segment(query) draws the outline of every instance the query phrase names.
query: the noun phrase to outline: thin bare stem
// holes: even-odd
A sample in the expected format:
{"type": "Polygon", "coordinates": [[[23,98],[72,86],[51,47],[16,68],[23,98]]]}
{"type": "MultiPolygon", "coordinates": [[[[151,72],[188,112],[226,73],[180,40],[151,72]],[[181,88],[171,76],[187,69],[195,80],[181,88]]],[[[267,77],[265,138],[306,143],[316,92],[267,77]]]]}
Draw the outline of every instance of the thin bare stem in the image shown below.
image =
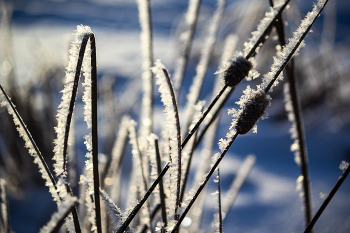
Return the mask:
{"type": "Polygon", "coordinates": [[[218,191],[218,206],[219,222],[219,232],[222,233],[223,233],[223,224],[222,211],[221,196],[221,192],[220,175],[220,170],[218,166],[217,170],[218,176],[217,175],[218,191]]]}
{"type": "Polygon", "coordinates": [[[339,178],[335,185],[323,203],[315,215],[312,219],[307,227],[304,232],[304,233],[308,233],[311,232],[312,229],[315,224],[333,197],[338,190],[341,185],[348,175],[350,171],[350,166],[347,167],[347,168],[339,178]]]}
{"type": "Polygon", "coordinates": [[[207,183],[214,172],[225,155],[232,144],[235,140],[238,135],[237,132],[230,140],[230,141],[223,151],[222,152],[216,161],[214,165],[213,165],[203,181],[197,190],[195,194],[191,200],[190,201],[183,213],[180,217],[175,226],[172,228],[171,233],[176,233],[180,225],[190,209],[197,198],[207,183]]]}
{"type": "MultiPolygon", "coordinates": [[[[302,116],[301,104],[300,101],[297,88],[297,81],[295,77],[294,68],[294,58],[292,58],[286,67],[286,72],[289,83],[289,87],[290,93],[293,109],[293,113],[296,125],[297,132],[298,136],[298,140],[300,152],[300,164],[301,174],[303,177],[302,183],[304,195],[303,196],[305,216],[305,225],[307,226],[311,220],[312,216],[312,205],[311,196],[310,179],[308,165],[308,156],[306,144],[304,126],[302,116]]],[[[284,29],[284,22],[281,14],[277,21],[275,26],[281,46],[285,46],[286,44],[284,29]]],[[[273,7],[273,0],[270,0],[270,3],[273,7]]]]}
{"type": "Polygon", "coordinates": [[[143,204],[147,201],[148,198],[151,194],[156,186],[160,181],[164,175],[168,170],[170,166],[170,162],[168,162],[165,166],[160,174],[150,187],[145,195],[142,199],[131,212],[127,218],[123,223],[121,227],[118,229],[116,233],[120,233],[124,232],[138,212],[141,208],[143,204]]]}

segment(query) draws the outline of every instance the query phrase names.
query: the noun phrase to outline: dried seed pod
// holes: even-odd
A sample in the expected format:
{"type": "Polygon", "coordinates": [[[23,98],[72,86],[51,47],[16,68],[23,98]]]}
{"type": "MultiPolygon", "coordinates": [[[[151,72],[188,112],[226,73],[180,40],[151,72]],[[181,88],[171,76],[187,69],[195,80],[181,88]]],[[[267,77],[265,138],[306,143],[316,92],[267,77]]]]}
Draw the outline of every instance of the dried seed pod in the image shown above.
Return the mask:
{"type": "Polygon", "coordinates": [[[250,70],[253,66],[252,63],[243,57],[237,57],[224,72],[224,78],[225,84],[232,87],[235,86],[243,80],[248,74],[250,70]]]}
{"type": "Polygon", "coordinates": [[[245,134],[250,131],[255,124],[265,112],[266,107],[270,104],[270,99],[266,95],[264,91],[260,89],[253,93],[251,97],[248,101],[243,108],[243,109],[237,120],[237,122],[235,128],[238,134],[245,134]]]}

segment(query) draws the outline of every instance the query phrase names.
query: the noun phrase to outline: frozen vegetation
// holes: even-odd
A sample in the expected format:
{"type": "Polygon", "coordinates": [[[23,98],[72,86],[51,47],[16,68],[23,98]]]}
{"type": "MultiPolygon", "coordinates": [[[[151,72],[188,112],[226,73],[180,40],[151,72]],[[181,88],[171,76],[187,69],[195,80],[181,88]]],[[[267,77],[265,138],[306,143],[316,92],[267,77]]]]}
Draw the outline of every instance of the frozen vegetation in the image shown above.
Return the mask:
{"type": "Polygon", "coordinates": [[[315,0],[314,4],[292,0],[248,1],[205,0],[171,1],[148,0],[126,1],[91,0],[86,2],[37,0],[33,1],[1,1],[0,52],[0,232],[104,232],[204,232],[350,232],[349,183],[346,178],[350,170],[349,144],[350,84],[348,77],[350,56],[349,35],[343,29],[350,25],[346,10],[349,3],[339,1],[315,0]]]}

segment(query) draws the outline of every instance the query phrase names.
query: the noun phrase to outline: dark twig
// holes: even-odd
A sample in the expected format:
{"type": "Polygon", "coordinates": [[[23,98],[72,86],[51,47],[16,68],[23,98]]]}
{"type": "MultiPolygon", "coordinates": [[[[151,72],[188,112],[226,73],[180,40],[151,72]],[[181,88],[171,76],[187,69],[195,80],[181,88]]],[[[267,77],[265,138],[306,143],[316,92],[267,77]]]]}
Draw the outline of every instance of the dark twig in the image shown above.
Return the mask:
{"type": "Polygon", "coordinates": [[[195,194],[191,200],[190,201],[183,213],[180,217],[176,224],[172,229],[171,233],[176,233],[180,225],[190,209],[197,198],[207,183],[214,172],[225,155],[232,144],[235,140],[238,135],[237,132],[230,140],[230,141],[226,147],[222,152],[219,157],[216,161],[214,165],[213,165],[203,181],[197,190],[195,194]]]}
{"type": "MultiPolygon", "coordinates": [[[[302,116],[301,104],[300,101],[297,88],[297,81],[295,77],[294,68],[294,58],[292,57],[290,61],[286,67],[286,72],[289,83],[289,87],[292,104],[293,108],[293,112],[296,125],[297,134],[300,152],[300,164],[301,174],[303,177],[302,184],[304,193],[303,197],[305,212],[305,225],[307,226],[311,220],[312,216],[312,203],[311,198],[310,179],[308,165],[308,156],[305,137],[304,126],[302,116]]],[[[286,44],[284,29],[284,25],[282,16],[281,14],[277,21],[275,26],[281,46],[285,46],[286,44]]],[[[271,6],[273,6],[273,0],[269,0],[271,6]]]]}
{"type": "Polygon", "coordinates": [[[323,203],[315,215],[312,219],[307,227],[304,232],[304,233],[308,233],[311,232],[312,229],[315,224],[333,197],[338,190],[341,185],[348,175],[350,171],[350,167],[349,164],[347,168],[339,178],[335,185],[323,203]]]}
{"type": "Polygon", "coordinates": [[[221,192],[220,175],[220,170],[218,166],[217,170],[218,176],[217,175],[218,191],[218,206],[219,222],[219,232],[222,233],[223,233],[223,224],[222,211],[221,196],[221,192]]]}
{"type": "Polygon", "coordinates": [[[127,218],[123,223],[121,227],[118,229],[116,233],[120,233],[124,232],[138,212],[151,194],[156,186],[160,181],[164,175],[168,170],[170,166],[170,162],[168,162],[160,174],[150,187],[145,195],[142,199],[131,212],[127,218]]]}

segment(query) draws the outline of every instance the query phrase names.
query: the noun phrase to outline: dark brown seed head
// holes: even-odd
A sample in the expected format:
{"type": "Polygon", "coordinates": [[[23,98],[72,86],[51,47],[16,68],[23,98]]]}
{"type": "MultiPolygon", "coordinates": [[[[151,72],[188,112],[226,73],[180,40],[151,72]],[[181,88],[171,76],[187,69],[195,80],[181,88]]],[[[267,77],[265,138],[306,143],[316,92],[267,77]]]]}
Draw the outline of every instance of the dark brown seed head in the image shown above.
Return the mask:
{"type": "Polygon", "coordinates": [[[250,99],[243,108],[242,112],[238,118],[235,128],[238,134],[245,134],[250,131],[255,124],[265,112],[266,107],[270,104],[270,101],[263,90],[258,90],[252,94],[252,96],[250,99]]]}
{"type": "Polygon", "coordinates": [[[243,57],[237,57],[235,61],[232,61],[232,62],[228,69],[225,70],[224,74],[224,78],[225,84],[232,87],[237,85],[239,83],[247,76],[249,72],[252,67],[252,63],[243,57]]]}

